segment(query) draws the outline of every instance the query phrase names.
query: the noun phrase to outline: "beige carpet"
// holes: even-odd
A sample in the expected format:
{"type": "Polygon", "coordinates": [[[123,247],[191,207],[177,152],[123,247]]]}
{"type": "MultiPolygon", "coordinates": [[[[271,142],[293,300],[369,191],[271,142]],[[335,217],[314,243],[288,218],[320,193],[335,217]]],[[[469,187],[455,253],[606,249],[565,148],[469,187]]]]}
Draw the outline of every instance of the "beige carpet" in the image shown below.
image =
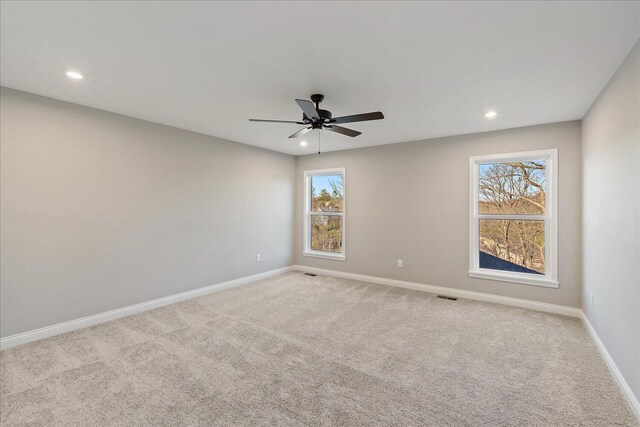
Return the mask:
{"type": "Polygon", "coordinates": [[[580,320],[522,309],[465,300],[451,301],[438,299],[431,294],[340,279],[291,273],[1,352],[1,425],[48,425],[71,426],[121,425],[348,425],[505,426],[581,426],[638,425],[580,320]]]}

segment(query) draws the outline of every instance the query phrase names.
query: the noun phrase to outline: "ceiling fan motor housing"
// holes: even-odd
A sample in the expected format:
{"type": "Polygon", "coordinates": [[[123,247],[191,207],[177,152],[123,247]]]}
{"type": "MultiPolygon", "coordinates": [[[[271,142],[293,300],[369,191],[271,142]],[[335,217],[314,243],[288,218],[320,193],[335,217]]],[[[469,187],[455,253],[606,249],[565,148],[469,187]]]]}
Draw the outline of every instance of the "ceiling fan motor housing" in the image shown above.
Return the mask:
{"type": "MultiPolygon", "coordinates": [[[[319,122],[327,124],[332,122],[332,114],[330,111],[321,109],[320,110],[319,105],[324,99],[324,95],[320,94],[314,94],[310,97],[312,102],[316,104],[316,109],[317,113],[320,118],[319,122]]],[[[312,124],[313,129],[320,129],[322,126],[316,126],[316,123],[313,123],[313,120],[308,117],[303,112],[303,121],[312,124]]]]}
{"type": "MultiPolygon", "coordinates": [[[[321,109],[317,109],[317,112],[320,118],[320,122],[325,123],[330,123],[332,118],[332,114],[330,111],[321,109]]],[[[307,117],[303,112],[303,121],[309,123],[313,121],[307,117]]]]}

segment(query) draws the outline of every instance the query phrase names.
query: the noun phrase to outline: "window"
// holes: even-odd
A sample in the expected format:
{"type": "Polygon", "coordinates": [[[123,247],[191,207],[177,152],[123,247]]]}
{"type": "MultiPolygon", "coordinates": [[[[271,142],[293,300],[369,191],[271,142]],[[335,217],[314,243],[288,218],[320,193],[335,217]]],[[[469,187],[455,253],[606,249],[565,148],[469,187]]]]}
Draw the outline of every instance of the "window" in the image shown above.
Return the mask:
{"type": "Polygon", "coordinates": [[[345,168],[309,171],[305,171],[305,184],[304,255],[345,261],[345,168]]]}
{"type": "Polygon", "coordinates": [[[557,149],[520,153],[474,157],[470,158],[470,277],[482,278],[549,287],[558,287],[557,276],[557,191],[556,173],[557,149]]]}

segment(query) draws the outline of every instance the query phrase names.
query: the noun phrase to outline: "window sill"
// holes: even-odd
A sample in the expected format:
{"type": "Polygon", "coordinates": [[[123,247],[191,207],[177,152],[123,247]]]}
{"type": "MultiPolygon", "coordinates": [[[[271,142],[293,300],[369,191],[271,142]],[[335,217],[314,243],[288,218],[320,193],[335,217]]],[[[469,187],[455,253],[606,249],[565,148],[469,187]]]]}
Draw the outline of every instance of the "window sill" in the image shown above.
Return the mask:
{"type": "Polygon", "coordinates": [[[514,273],[503,273],[484,270],[472,270],[468,272],[469,277],[483,279],[494,280],[520,284],[531,285],[552,288],[559,288],[559,282],[551,279],[542,277],[541,278],[533,277],[529,277],[532,275],[526,275],[514,273]]]}
{"type": "Polygon", "coordinates": [[[339,261],[346,261],[346,257],[342,254],[332,254],[327,252],[305,251],[304,253],[303,251],[303,256],[319,258],[332,260],[339,261]]]}

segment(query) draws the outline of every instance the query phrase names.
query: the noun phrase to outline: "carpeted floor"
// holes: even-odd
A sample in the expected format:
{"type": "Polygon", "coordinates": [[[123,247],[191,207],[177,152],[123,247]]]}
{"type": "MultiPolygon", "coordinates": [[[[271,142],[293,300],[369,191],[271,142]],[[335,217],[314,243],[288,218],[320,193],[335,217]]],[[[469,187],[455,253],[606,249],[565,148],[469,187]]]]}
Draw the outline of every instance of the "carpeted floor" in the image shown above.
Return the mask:
{"type": "Polygon", "coordinates": [[[634,417],[579,319],[466,300],[448,301],[431,294],[328,277],[309,277],[296,272],[213,294],[1,352],[1,425],[48,425],[71,426],[121,425],[291,425],[578,426],[638,425],[634,417]]]}

